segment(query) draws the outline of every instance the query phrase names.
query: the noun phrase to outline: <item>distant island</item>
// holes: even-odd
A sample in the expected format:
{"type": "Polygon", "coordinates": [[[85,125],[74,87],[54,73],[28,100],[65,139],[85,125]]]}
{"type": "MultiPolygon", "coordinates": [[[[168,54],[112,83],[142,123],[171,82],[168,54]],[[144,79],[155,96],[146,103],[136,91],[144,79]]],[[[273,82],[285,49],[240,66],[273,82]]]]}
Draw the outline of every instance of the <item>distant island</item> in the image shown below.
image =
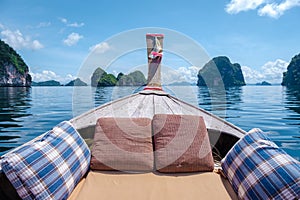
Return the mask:
{"type": "Polygon", "coordinates": [[[167,85],[170,86],[187,86],[196,85],[194,84],[189,82],[183,81],[181,82],[174,82],[167,85]]]}
{"type": "Polygon", "coordinates": [[[109,74],[99,67],[94,72],[91,78],[91,85],[94,87],[98,87],[117,86],[141,86],[146,84],[147,82],[144,75],[141,71],[136,71],[132,72],[127,75],[120,73],[119,73],[116,78],[113,74],[109,74]]]}
{"type": "Polygon", "coordinates": [[[256,83],[256,85],[265,86],[271,86],[272,84],[266,81],[264,81],[260,83],[256,83]]]}
{"type": "Polygon", "coordinates": [[[64,85],[57,81],[53,80],[39,82],[35,82],[33,81],[31,85],[32,86],[86,86],[88,85],[84,82],[80,80],[82,79],[76,78],[78,79],[73,80],[68,83],[64,85]]]}
{"type": "Polygon", "coordinates": [[[285,72],[283,73],[283,77],[281,85],[283,86],[300,88],[300,54],[294,56],[289,64],[287,68],[287,72],[285,72]]]}
{"type": "Polygon", "coordinates": [[[87,86],[87,83],[84,82],[79,78],[76,79],[71,81],[64,86],[87,86]]]}
{"type": "Polygon", "coordinates": [[[0,40],[0,86],[21,86],[30,87],[32,79],[29,73],[29,68],[19,54],[12,48],[7,44],[4,41],[0,40]]]}
{"type": "Polygon", "coordinates": [[[225,88],[226,87],[237,86],[242,86],[246,85],[240,64],[236,63],[232,64],[227,56],[220,56],[216,57],[211,60],[206,64],[205,64],[203,68],[199,70],[198,74],[198,78],[197,85],[200,86],[221,86],[223,82],[225,88]]]}
{"type": "Polygon", "coordinates": [[[50,81],[35,82],[33,81],[31,85],[32,86],[61,86],[60,82],[53,80],[48,80],[50,81]]]}

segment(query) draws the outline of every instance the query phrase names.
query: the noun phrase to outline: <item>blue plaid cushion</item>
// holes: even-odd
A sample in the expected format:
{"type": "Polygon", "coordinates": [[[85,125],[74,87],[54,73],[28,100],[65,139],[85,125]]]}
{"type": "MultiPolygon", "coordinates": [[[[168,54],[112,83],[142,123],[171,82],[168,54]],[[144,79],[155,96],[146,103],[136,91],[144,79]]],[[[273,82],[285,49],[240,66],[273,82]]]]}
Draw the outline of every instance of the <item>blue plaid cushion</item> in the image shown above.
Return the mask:
{"type": "Polygon", "coordinates": [[[221,165],[224,173],[227,177],[240,198],[243,199],[299,199],[300,195],[300,163],[278,147],[275,143],[270,141],[262,131],[258,129],[253,129],[248,134],[238,141],[221,162],[221,165]]]}
{"type": "Polygon", "coordinates": [[[41,139],[31,144],[22,146],[21,148],[4,156],[1,163],[3,172],[4,172],[15,188],[22,199],[67,199],[76,185],[88,170],[90,159],[90,151],[88,147],[77,131],[72,126],[70,122],[62,122],[44,135],[41,139]]]}

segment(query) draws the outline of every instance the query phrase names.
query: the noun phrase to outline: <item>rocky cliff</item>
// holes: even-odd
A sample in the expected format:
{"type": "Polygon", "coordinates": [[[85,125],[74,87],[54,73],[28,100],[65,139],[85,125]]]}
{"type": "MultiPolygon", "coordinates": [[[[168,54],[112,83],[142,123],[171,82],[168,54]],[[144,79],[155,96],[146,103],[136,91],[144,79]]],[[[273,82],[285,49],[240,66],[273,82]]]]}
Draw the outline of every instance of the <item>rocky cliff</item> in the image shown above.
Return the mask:
{"type": "Polygon", "coordinates": [[[299,87],[300,89],[300,54],[299,54],[295,56],[294,56],[289,64],[287,68],[287,72],[284,72],[283,75],[283,79],[281,85],[289,87],[299,87]]]}
{"type": "Polygon", "coordinates": [[[91,84],[93,87],[97,87],[116,86],[139,86],[144,85],[146,84],[146,80],[144,75],[143,73],[139,71],[135,71],[127,75],[120,73],[118,74],[117,78],[112,74],[108,74],[101,68],[97,68],[94,72],[91,78],[91,84]]]}
{"type": "Polygon", "coordinates": [[[130,73],[127,75],[118,76],[118,80],[117,85],[120,86],[141,86],[146,84],[147,82],[144,75],[141,71],[135,71],[131,73],[130,73]]]}
{"type": "Polygon", "coordinates": [[[24,61],[18,53],[6,43],[0,40],[0,86],[23,86],[30,87],[31,85],[31,76],[30,76],[28,67],[25,63],[24,61]]]}
{"type": "Polygon", "coordinates": [[[272,84],[266,81],[263,81],[259,83],[256,83],[256,85],[263,86],[271,86],[272,84]]]}
{"type": "Polygon", "coordinates": [[[76,79],[71,81],[64,86],[86,86],[88,85],[79,78],[76,79]]]}
{"type": "Polygon", "coordinates": [[[244,79],[241,68],[240,64],[236,63],[232,64],[228,58],[224,56],[219,56],[221,57],[216,57],[211,60],[206,64],[205,64],[203,68],[199,70],[198,76],[198,80],[197,85],[200,86],[221,86],[223,82],[224,87],[238,86],[242,86],[246,85],[244,79]]]}
{"type": "Polygon", "coordinates": [[[91,79],[91,85],[94,87],[98,87],[115,86],[117,82],[117,81],[116,77],[112,74],[107,74],[103,69],[99,67],[94,72],[91,79]]]}

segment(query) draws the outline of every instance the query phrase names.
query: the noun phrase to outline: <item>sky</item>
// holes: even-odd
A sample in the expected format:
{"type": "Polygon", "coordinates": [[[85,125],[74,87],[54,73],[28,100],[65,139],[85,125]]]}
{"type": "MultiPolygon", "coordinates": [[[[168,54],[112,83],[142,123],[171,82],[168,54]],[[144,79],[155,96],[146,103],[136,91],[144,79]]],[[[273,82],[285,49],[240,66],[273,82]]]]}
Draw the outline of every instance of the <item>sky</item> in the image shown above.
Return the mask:
{"type": "Polygon", "coordinates": [[[179,74],[176,79],[188,81],[195,83],[197,79],[197,74],[203,63],[195,63],[191,60],[196,59],[198,55],[188,44],[192,43],[197,44],[202,49],[198,56],[207,55],[210,59],[217,56],[228,56],[232,62],[241,64],[246,83],[255,83],[263,81],[274,83],[280,83],[284,72],[292,57],[300,53],[300,31],[299,27],[300,11],[300,0],[235,0],[185,1],[171,0],[159,1],[155,0],[149,1],[117,1],[111,0],[91,1],[67,0],[63,1],[17,0],[0,0],[0,38],[14,48],[22,57],[29,67],[34,81],[42,81],[54,79],[64,83],[81,76],[81,72],[91,70],[97,67],[105,68],[111,73],[126,72],[139,67],[147,63],[145,50],[141,46],[146,45],[144,32],[151,30],[165,32],[165,55],[162,65],[179,74]],[[92,58],[91,54],[98,55],[97,60],[107,59],[107,52],[115,50],[123,39],[128,46],[128,51],[119,52],[118,57],[109,57],[114,60],[99,62],[89,62],[92,58]],[[135,37],[144,41],[145,43],[135,43],[135,37]],[[182,49],[187,50],[181,55],[180,53],[182,49]],[[110,65],[112,67],[102,66],[102,64],[110,65]],[[152,29],[148,27],[157,27],[157,29],[152,29]],[[142,34],[140,38],[137,34],[142,34]]]}

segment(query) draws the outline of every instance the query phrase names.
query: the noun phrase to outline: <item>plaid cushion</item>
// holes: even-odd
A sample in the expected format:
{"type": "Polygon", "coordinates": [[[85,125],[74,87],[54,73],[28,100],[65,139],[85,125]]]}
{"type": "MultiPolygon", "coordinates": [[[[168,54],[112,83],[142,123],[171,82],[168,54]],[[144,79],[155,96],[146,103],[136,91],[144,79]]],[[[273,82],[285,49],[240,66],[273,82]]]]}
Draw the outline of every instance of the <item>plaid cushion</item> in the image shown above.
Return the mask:
{"type": "Polygon", "coordinates": [[[1,164],[3,171],[12,184],[16,189],[19,195],[23,199],[67,199],[76,185],[87,171],[88,169],[90,158],[90,151],[82,138],[69,122],[62,122],[44,135],[41,139],[31,144],[22,147],[11,153],[5,155],[1,164]]]}
{"type": "Polygon", "coordinates": [[[300,163],[294,159],[281,149],[274,143],[270,141],[262,131],[258,129],[253,129],[248,134],[238,141],[232,149],[228,153],[221,163],[224,173],[227,177],[240,198],[243,199],[299,199],[300,195],[300,163]]]}

